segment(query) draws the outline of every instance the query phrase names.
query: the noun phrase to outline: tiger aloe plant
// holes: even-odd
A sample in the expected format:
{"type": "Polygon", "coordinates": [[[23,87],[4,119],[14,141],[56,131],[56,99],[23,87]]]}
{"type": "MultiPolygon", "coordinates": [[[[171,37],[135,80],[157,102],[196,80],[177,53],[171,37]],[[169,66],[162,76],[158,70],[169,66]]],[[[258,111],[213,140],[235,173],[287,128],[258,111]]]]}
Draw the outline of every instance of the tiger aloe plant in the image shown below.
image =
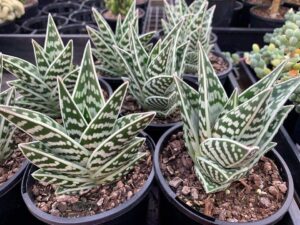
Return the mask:
{"type": "MultiPolygon", "coordinates": [[[[12,153],[14,149],[13,147],[14,143],[13,138],[15,131],[16,128],[2,117],[0,117],[0,164],[2,164],[12,153]]],[[[14,88],[10,88],[4,91],[2,91],[2,80],[3,72],[2,59],[2,55],[0,52],[0,100],[0,104],[5,105],[11,105],[14,103],[15,99],[15,90],[14,88]]]]}
{"type": "Polygon", "coordinates": [[[28,109],[3,105],[0,106],[0,114],[21,129],[33,137],[36,141],[19,145],[20,150],[31,162],[39,168],[31,175],[37,180],[47,184],[51,184],[57,187],[56,194],[71,193],[90,189],[100,185],[117,181],[125,175],[145,156],[145,152],[140,151],[141,146],[145,143],[145,138],[137,137],[138,133],[146,127],[151,121],[156,114],[153,112],[132,114],[118,119],[118,115],[128,87],[128,82],[125,83],[117,89],[106,103],[96,75],[90,44],[88,44],[85,50],[77,81],[72,96],[63,82],[62,78],[58,77],[58,87],[60,108],[62,116],[63,125],[61,125],[46,115],[28,109]]]}
{"type": "Polygon", "coordinates": [[[204,50],[199,42],[200,48],[198,70],[199,90],[197,91],[189,86],[179,78],[175,76],[177,91],[181,107],[182,116],[184,123],[183,129],[185,142],[188,152],[194,163],[194,169],[206,192],[211,193],[226,189],[232,182],[240,179],[246,175],[260,159],[260,158],[277,144],[271,141],[293,106],[285,105],[285,103],[293,92],[300,84],[300,78],[296,78],[280,83],[276,82],[286,62],[283,62],[268,75],[258,82],[250,87],[240,94],[235,90],[229,98],[227,96],[204,50]]]}
{"type": "MultiPolygon", "coordinates": [[[[98,30],[92,28],[88,26],[87,29],[90,38],[94,45],[93,53],[97,61],[97,71],[102,75],[117,77],[126,76],[124,73],[125,66],[113,47],[115,45],[121,48],[128,49],[129,45],[129,33],[130,27],[134,27],[137,34],[139,32],[138,23],[138,17],[136,9],[136,4],[134,0],[124,20],[123,21],[119,15],[117,22],[115,33],[112,30],[109,25],[100,13],[93,7],[93,15],[98,27],[98,30]]],[[[144,46],[148,46],[150,40],[153,36],[155,32],[150,32],[139,36],[139,40],[143,43],[144,46]]]]}
{"type": "Polygon", "coordinates": [[[177,23],[184,19],[184,24],[181,29],[179,40],[178,38],[179,43],[183,43],[190,40],[189,51],[196,51],[197,46],[197,42],[200,41],[208,53],[212,47],[210,44],[210,40],[212,28],[212,23],[213,15],[215,10],[215,6],[208,8],[208,0],[195,0],[189,7],[185,0],[177,0],[176,4],[172,4],[165,0],[164,0],[166,19],[162,19],[163,29],[165,34],[169,33],[177,23]]]}
{"type": "Polygon", "coordinates": [[[166,116],[173,112],[177,105],[177,100],[174,91],[175,87],[172,75],[171,74],[177,73],[181,76],[184,66],[185,57],[189,43],[185,43],[177,47],[177,39],[183,22],[179,22],[162,42],[160,39],[149,54],[147,52],[134,29],[130,29],[130,49],[128,50],[119,48],[118,46],[114,46],[124,63],[128,76],[129,81],[131,82],[129,87],[130,92],[137,101],[138,104],[145,110],[153,110],[157,112],[158,116],[166,116]],[[173,33],[178,33],[174,35],[173,33]]]}
{"type": "Polygon", "coordinates": [[[32,40],[36,65],[14,56],[7,55],[3,55],[3,67],[18,79],[8,82],[8,84],[16,89],[16,91],[23,97],[16,100],[16,105],[25,108],[31,109],[48,115],[55,118],[60,117],[59,102],[58,96],[57,81],[56,82],[58,76],[62,78],[70,90],[74,87],[78,74],[78,69],[72,64],[73,58],[73,44],[72,40],[68,42],[66,46],[63,43],[53,19],[51,15],[49,15],[48,19],[46,39],[43,47],[39,45],[36,41],[32,40]]]}

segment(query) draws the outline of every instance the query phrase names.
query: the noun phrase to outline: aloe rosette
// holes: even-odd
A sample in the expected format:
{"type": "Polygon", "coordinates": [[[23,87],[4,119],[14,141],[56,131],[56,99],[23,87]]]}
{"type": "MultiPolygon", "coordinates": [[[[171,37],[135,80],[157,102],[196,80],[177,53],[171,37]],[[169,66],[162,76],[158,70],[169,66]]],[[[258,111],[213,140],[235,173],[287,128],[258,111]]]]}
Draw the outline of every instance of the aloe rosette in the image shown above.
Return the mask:
{"type": "Polygon", "coordinates": [[[53,19],[51,15],[49,15],[48,19],[46,39],[45,42],[44,47],[40,46],[36,41],[32,40],[36,65],[33,64],[20,58],[8,55],[3,55],[3,67],[17,78],[17,80],[9,81],[8,84],[16,89],[16,92],[20,94],[23,97],[17,99],[15,104],[21,107],[31,109],[48,115],[55,118],[60,117],[59,110],[59,104],[57,84],[57,78],[58,76],[62,78],[70,91],[71,91],[75,84],[78,74],[78,69],[72,64],[73,58],[73,44],[72,40],[68,42],[66,46],[63,43],[53,19]]]}
{"type": "Polygon", "coordinates": [[[198,69],[199,90],[197,91],[189,86],[179,78],[175,76],[177,91],[181,107],[182,116],[184,123],[183,127],[185,143],[189,153],[194,163],[195,172],[207,193],[215,192],[226,189],[232,182],[238,180],[247,174],[266,152],[275,147],[277,143],[271,142],[286,117],[293,107],[285,104],[289,97],[300,84],[300,78],[296,78],[280,83],[276,82],[280,76],[286,62],[283,62],[268,75],[240,94],[235,90],[229,98],[227,96],[204,50],[199,42],[200,49],[198,69]]]}
{"type": "MultiPolygon", "coordinates": [[[[136,7],[136,3],[134,0],[131,6],[124,19],[125,20],[121,20],[121,16],[118,17],[116,28],[114,33],[109,25],[100,13],[93,7],[93,15],[98,27],[98,30],[92,28],[87,25],[87,30],[90,38],[94,46],[93,53],[98,62],[96,67],[100,74],[105,75],[116,77],[127,76],[124,72],[125,66],[113,46],[117,46],[121,48],[128,49],[129,47],[129,32],[132,27],[136,33],[139,33],[138,22],[138,17],[136,7]]],[[[145,47],[152,46],[148,44],[155,32],[150,32],[139,36],[139,40],[145,47]]]]}
{"type": "MultiPolygon", "coordinates": [[[[3,163],[12,153],[15,148],[13,148],[14,144],[14,142],[13,138],[16,128],[10,123],[2,117],[0,117],[0,163],[3,163]]],[[[3,65],[2,55],[0,52],[0,104],[8,106],[9,105],[13,105],[15,101],[15,95],[16,97],[15,89],[13,88],[9,88],[3,92],[2,89],[3,65]]]]}
{"type": "Polygon", "coordinates": [[[79,70],[79,74],[72,96],[68,91],[66,86],[63,82],[62,78],[58,77],[58,87],[60,108],[62,117],[63,125],[60,124],[46,115],[27,109],[3,105],[0,106],[0,114],[21,129],[33,137],[36,141],[29,143],[19,144],[19,148],[29,161],[36,165],[39,169],[32,174],[35,179],[44,183],[54,185],[57,194],[70,193],[91,189],[100,185],[110,183],[116,182],[129,172],[139,161],[145,157],[145,152],[140,151],[141,146],[145,143],[145,138],[136,137],[140,131],[144,129],[151,121],[156,114],[152,112],[129,115],[118,119],[119,112],[127,90],[128,86],[127,82],[120,86],[106,102],[103,96],[96,74],[90,44],[88,44],[85,50],[82,62],[79,70]]]}

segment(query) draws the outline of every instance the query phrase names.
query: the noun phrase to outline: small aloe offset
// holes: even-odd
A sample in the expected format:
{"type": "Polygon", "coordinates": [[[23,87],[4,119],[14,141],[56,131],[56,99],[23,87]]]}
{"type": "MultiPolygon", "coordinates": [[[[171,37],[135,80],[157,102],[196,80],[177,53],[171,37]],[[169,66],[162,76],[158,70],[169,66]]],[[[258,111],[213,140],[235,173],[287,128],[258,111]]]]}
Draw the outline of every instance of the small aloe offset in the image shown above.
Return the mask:
{"type": "Polygon", "coordinates": [[[53,19],[49,14],[48,21],[46,39],[43,47],[36,42],[32,41],[34,52],[36,66],[22,59],[8,55],[3,55],[3,65],[5,69],[17,77],[17,80],[10,81],[8,84],[16,89],[16,91],[23,97],[16,100],[16,105],[25,108],[31,109],[48,115],[55,118],[60,116],[59,111],[57,81],[56,83],[57,77],[61,77],[67,85],[69,90],[72,90],[76,81],[78,74],[78,69],[76,69],[72,63],[73,59],[73,42],[69,41],[66,46],[63,43],[53,19]]]}
{"type": "MultiPolygon", "coordinates": [[[[2,164],[12,153],[14,149],[13,147],[14,143],[13,139],[12,139],[15,132],[15,127],[10,123],[2,117],[0,117],[0,164],[2,164]]],[[[15,90],[14,88],[10,88],[4,91],[2,91],[2,85],[3,69],[2,62],[3,64],[2,55],[0,52],[0,104],[5,105],[13,105],[15,100],[15,94],[16,96],[15,90]]]]}
{"type": "Polygon", "coordinates": [[[212,23],[213,15],[215,10],[215,6],[208,9],[208,0],[195,0],[189,7],[185,0],[180,0],[176,1],[176,4],[171,4],[164,0],[166,19],[162,19],[162,22],[164,33],[167,34],[171,31],[176,24],[182,20],[185,20],[181,30],[178,41],[181,43],[188,41],[190,42],[189,51],[195,51],[197,47],[197,43],[200,41],[208,53],[211,49],[210,40],[212,28],[212,23]]]}
{"type": "Polygon", "coordinates": [[[197,92],[176,76],[175,78],[184,124],[183,128],[185,141],[188,151],[194,163],[195,172],[203,185],[207,193],[215,192],[226,189],[232,182],[240,179],[248,173],[251,168],[259,161],[262,156],[277,144],[271,141],[286,117],[293,107],[285,104],[289,97],[300,84],[300,78],[296,78],[280,83],[276,82],[280,76],[281,72],[285,65],[284,61],[268,75],[239,95],[236,89],[229,98],[228,98],[205,52],[199,43],[200,48],[198,69],[199,77],[199,90],[197,92]]]}
{"type": "Polygon", "coordinates": [[[146,154],[139,149],[145,141],[145,138],[137,137],[138,133],[146,127],[151,121],[156,114],[151,112],[138,114],[132,114],[118,119],[118,115],[128,87],[127,82],[117,89],[107,102],[105,102],[96,74],[90,44],[88,44],[85,50],[75,87],[72,96],[68,91],[66,86],[63,82],[62,78],[58,77],[58,85],[60,109],[62,114],[63,126],[58,123],[46,115],[27,109],[16,107],[1,105],[0,110],[1,115],[21,129],[33,137],[36,141],[19,145],[20,150],[31,162],[39,168],[31,175],[37,180],[47,184],[51,184],[57,187],[56,194],[71,193],[93,188],[103,184],[110,183],[117,181],[129,172],[146,154]]]}
{"type": "MultiPolygon", "coordinates": [[[[136,3],[134,0],[132,4],[123,21],[120,14],[118,18],[115,32],[113,32],[109,25],[100,13],[93,7],[93,15],[98,27],[98,30],[92,28],[88,26],[87,29],[90,38],[94,45],[93,53],[97,61],[97,70],[103,75],[108,75],[116,77],[120,77],[126,75],[124,72],[125,66],[113,47],[115,45],[121,48],[127,49],[129,46],[129,31],[132,26],[136,33],[139,33],[138,24],[138,17],[136,7],[136,3]]],[[[150,32],[139,36],[139,39],[143,45],[148,46],[149,41],[153,36],[155,32],[150,32]]]]}
{"type": "Polygon", "coordinates": [[[179,22],[162,42],[160,39],[149,54],[139,39],[137,34],[134,29],[130,29],[130,50],[122,49],[117,46],[114,46],[124,63],[130,82],[130,92],[138,102],[138,104],[146,110],[153,110],[157,112],[159,116],[168,116],[177,106],[177,99],[174,92],[175,86],[173,78],[170,74],[178,73],[180,76],[183,70],[186,52],[188,47],[188,42],[177,47],[177,39],[183,22],[179,22]]]}

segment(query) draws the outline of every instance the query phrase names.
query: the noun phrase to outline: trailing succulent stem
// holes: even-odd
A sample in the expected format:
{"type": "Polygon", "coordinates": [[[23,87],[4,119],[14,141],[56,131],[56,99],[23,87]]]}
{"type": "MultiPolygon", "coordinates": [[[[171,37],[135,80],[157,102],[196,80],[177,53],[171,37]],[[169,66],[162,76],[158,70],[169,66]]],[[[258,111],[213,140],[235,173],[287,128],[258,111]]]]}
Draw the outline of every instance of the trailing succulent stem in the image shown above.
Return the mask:
{"type": "Polygon", "coordinates": [[[73,94],[69,92],[61,77],[58,77],[59,104],[63,122],[63,126],[58,123],[46,115],[27,109],[16,107],[1,105],[0,110],[1,115],[21,129],[33,137],[37,141],[18,145],[22,152],[31,162],[40,168],[31,175],[39,181],[49,184],[55,185],[57,194],[70,193],[93,188],[103,184],[116,182],[129,172],[146,154],[139,149],[145,141],[145,138],[137,137],[138,133],[146,127],[151,121],[155,115],[153,112],[134,114],[119,118],[119,112],[127,90],[128,84],[127,82],[117,89],[106,103],[96,75],[90,43],[86,47],[73,94]]]}
{"type": "Polygon", "coordinates": [[[0,24],[5,22],[8,21],[12,21],[16,19],[21,17],[25,12],[24,6],[20,1],[16,0],[0,0],[0,24]]]}
{"type": "MultiPolygon", "coordinates": [[[[101,75],[108,75],[116,77],[126,76],[128,74],[124,74],[125,66],[123,62],[113,47],[115,45],[120,48],[129,49],[129,35],[130,27],[133,27],[136,33],[139,33],[138,18],[135,1],[134,0],[123,21],[120,16],[118,18],[115,32],[113,32],[109,25],[103,17],[97,10],[93,8],[93,12],[94,18],[98,26],[98,31],[90,27],[87,27],[88,34],[94,45],[93,53],[97,61],[97,69],[101,75]]],[[[150,32],[139,36],[139,39],[144,46],[148,46],[150,40],[153,36],[155,32],[150,32]]]]}
{"type": "MultiPolygon", "coordinates": [[[[15,127],[10,123],[2,117],[0,117],[0,164],[2,164],[12,153],[14,149],[13,147],[14,145],[13,136],[15,132],[15,127]]],[[[4,91],[2,91],[2,87],[3,67],[3,60],[1,52],[0,55],[0,104],[1,104],[6,106],[14,104],[15,98],[16,93],[14,88],[10,88],[4,91]]]]}
{"type": "Polygon", "coordinates": [[[184,124],[183,128],[185,141],[188,152],[194,163],[195,172],[207,193],[215,192],[226,189],[232,182],[240,179],[245,176],[254,165],[259,161],[262,156],[276,145],[272,140],[279,128],[290,111],[294,107],[285,104],[289,97],[300,84],[300,78],[294,78],[281,83],[276,83],[286,62],[280,63],[272,72],[240,94],[235,90],[229,98],[219,80],[205,52],[199,42],[199,53],[198,74],[199,88],[197,92],[175,75],[177,92],[181,108],[181,112],[184,124]]]}
{"type": "Polygon", "coordinates": [[[271,18],[276,18],[279,12],[280,7],[281,3],[281,0],[273,0],[271,5],[270,8],[270,14],[271,18]]]}
{"type": "Polygon", "coordinates": [[[73,43],[71,39],[66,46],[64,45],[51,15],[48,18],[47,32],[44,47],[41,47],[38,43],[33,40],[32,42],[35,56],[35,65],[20,58],[8,55],[3,55],[3,67],[18,79],[8,82],[10,86],[15,88],[18,93],[23,96],[17,100],[15,105],[34,110],[48,115],[54,118],[60,117],[59,106],[58,90],[56,81],[58,77],[62,78],[70,91],[72,90],[76,81],[79,71],[73,64],[73,43]]]}
{"type": "Polygon", "coordinates": [[[105,4],[107,9],[111,11],[114,15],[118,16],[119,15],[125,16],[129,10],[133,2],[136,2],[132,0],[105,0],[105,4]]]}
{"type": "Polygon", "coordinates": [[[118,53],[124,64],[128,75],[128,80],[130,80],[130,92],[135,98],[140,106],[141,106],[146,110],[153,110],[157,112],[159,116],[168,116],[177,106],[176,96],[174,92],[175,86],[171,75],[177,72],[180,76],[183,73],[184,63],[188,46],[188,42],[177,47],[179,33],[183,23],[179,22],[170,32],[163,41],[159,40],[150,53],[148,53],[139,38],[135,30],[131,28],[129,36],[130,48],[128,49],[122,49],[115,45],[116,52],[118,53]]]}

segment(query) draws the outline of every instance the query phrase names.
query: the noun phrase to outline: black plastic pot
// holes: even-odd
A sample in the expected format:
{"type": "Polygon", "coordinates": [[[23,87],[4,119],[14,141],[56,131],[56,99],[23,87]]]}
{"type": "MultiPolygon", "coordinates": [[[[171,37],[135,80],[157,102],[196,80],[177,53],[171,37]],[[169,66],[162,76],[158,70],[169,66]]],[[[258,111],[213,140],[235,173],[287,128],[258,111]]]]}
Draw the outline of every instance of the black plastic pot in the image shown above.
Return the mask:
{"type": "Polygon", "coordinates": [[[47,15],[50,13],[53,15],[56,15],[68,17],[69,15],[75,11],[80,9],[81,8],[80,4],[75,3],[71,2],[58,2],[60,3],[56,3],[50,4],[46,6],[42,9],[42,12],[47,15]]]}
{"type": "Polygon", "coordinates": [[[210,39],[210,44],[217,44],[218,40],[218,36],[214,33],[212,31],[210,39]]]}
{"type": "MultiPolygon", "coordinates": [[[[86,25],[84,24],[71,24],[63,26],[58,29],[61,34],[87,34],[86,25]]],[[[91,27],[95,29],[97,29],[97,27],[91,24],[87,24],[91,27]]]]}
{"type": "MultiPolygon", "coordinates": [[[[226,61],[228,65],[228,68],[224,71],[220,73],[217,74],[222,84],[224,85],[225,81],[226,81],[228,76],[232,70],[233,69],[233,65],[232,64],[221,52],[213,51],[212,52],[213,54],[217,56],[222,57],[224,61],[226,61]]],[[[186,79],[191,80],[195,82],[197,82],[198,81],[198,77],[196,75],[192,74],[185,74],[182,76],[186,79]]]]}
{"type": "MultiPolygon", "coordinates": [[[[46,33],[47,24],[48,18],[48,16],[40,16],[36,17],[29,19],[23,23],[21,28],[23,33],[27,33],[42,34],[46,33]]],[[[68,23],[68,19],[65,17],[54,15],[53,18],[58,28],[67,24],[68,23]]]]}
{"type": "Polygon", "coordinates": [[[143,0],[143,2],[139,3],[137,1],[136,6],[140,8],[141,8],[146,12],[147,12],[147,8],[149,3],[149,0],[143,0]]]}
{"type": "Polygon", "coordinates": [[[297,11],[299,10],[300,6],[300,4],[292,3],[284,2],[284,6],[289,7],[287,8],[292,8],[297,11]]]}
{"type": "Polygon", "coordinates": [[[124,83],[123,79],[120,77],[115,77],[101,76],[101,80],[102,79],[105,81],[111,86],[112,90],[115,90],[124,83]]]}
{"type": "Polygon", "coordinates": [[[243,26],[242,15],[243,6],[244,6],[242,2],[236,1],[235,4],[232,18],[231,25],[233,27],[239,27],[243,26]]]}
{"type": "Polygon", "coordinates": [[[283,178],[287,183],[288,189],[287,195],[282,207],[275,213],[269,217],[259,221],[246,223],[234,223],[222,221],[216,219],[202,214],[192,209],[178,199],[176,195],[169,186],[162,173],[160,167],[160,154],[163,149],[166,145],[171,135],[180,130],[182,130],[182,126],[176,126],[167,131],[159,140],[156,146],[154,158],[154,163],[155,175],[157,179],[158,183],[161,188],[164,199],[161,199],[160,212],[161,220],[161,224],[166,225],[197,225],[201,224],[208,225],[231,225],[235,224],[246,225],[272,225],[279,221],[285,215],[289,208],[292,202],[293,198],[294,191],[293,180],[290,172],[288,167],[284,161],[278,153],[274,150],[270,151],[266,156],[272,159],[275,163],[279,169],[283,178]]]}
{"type": "Polygon", "coordinates": [[[0,219],[1,217],[0,224],[5,225],[11,224],[13,225],[20,224],[20,220],[24,224],[31,224],[33,225],[38,224],[28,211],[20,193],[21,181],[27,165],[28,165],[28,161],[25,161],[17,173],[6,182],[0,186],[0,204],[1,208],[0,213],[0,219]]]}
{"type": "MultiPolygon", "coordinates": [[[[31,174],[36,170],[36,167],[29,165],[27,168],[22,181],[22,196],[25,203],[30,212],[38,219],[48,224],[57,225],[114,225],[142,225],[146,223],[146,219],[148,198],[147,198],[153,182],[154,176],[154,170],[153,168],[146,182],[139,192],[135,194],[132,198],[117,207],[112,209],[96,215],[77,218],[66,218],[54,216],[44,212],[37,208],[34,202],[34,198],[31,190],[33,185],[36,181],[32,178],[31,174]]],[[[142,136],[146,136],[147,140],[146,142],[151,151],[153,151],[155,147],[153,140],[146,134],[142,132],[142,136]]]]}
{"type": "Polygon", "coordinates": [[[253,12],[254,10],[259,8],[263,10],[267,10],[268,6],[255,6],[250,9],[250,26],[256,28],[276,28],[280,27],[284,25],[284,19],[278,19],[266,18],[256,14],[253,12]]]}
{"type": "Polygon", "coordinates": [[[41,9],[45,6],[51,4],[52,4],[56,1],[54,0],[39,0],[39,7],[38,5],[39,9],[41,9]]]}
{"type": "Polygon", "coordinates": [[[96,25],[96,21],[95,23],[93,16],[92,11],[91,9],[83,9],[76,11],[72,13],[69,17],[69,18],[73,23],[82,24],[92,24],[96,25]]]}
{"type": "Polygon", "coordinates": [[[105,6],[104,1],[94,0],[86,0],[84,1],[83,1],[81,6],[87,9],[91,9],[93,7],[98,9],[102,9],[100,10],[104,9],[105,6]]]}
{"type": "Polygon", "coordinates": [[[113,92],[112,88],[111,87],[106,81],[101,78],[98,78],[101,88],[106,91],[109,97],[112,96],[113,92]]]}
{"type": "Polygon", "coordinates": [[[213,26],[220,27],[225,27],[229,26],[232,18],[233,11],[235,0],[209,0],[209,6],[211,6],[215,5],[216,7],[213,19],[213,26]]]}
{"type": "Polygon", "coordinates": [[[15,34],[20,32],[20,27],[16,24],[13,22],[6,22],[2,24],[0,24],[0,34],[15,34]]]}
{"type": "MultiPolygon", "coordinates": [[[[139,26],[139,31],[141,34],[143,27],[144,19],[146,14],[144,10],[140,8],[138,8],[139,12],[138,22],[139,26]]],[[[107,22],[110,26],[113,31],[115,31],[116,27],[116,25],[117,19],[113,19],[109,18],[106,17],[105,14],[107,11],[107,9],[105,9],[101,12],[102,14],[102,15],[106,20],[107,22]]]]}

